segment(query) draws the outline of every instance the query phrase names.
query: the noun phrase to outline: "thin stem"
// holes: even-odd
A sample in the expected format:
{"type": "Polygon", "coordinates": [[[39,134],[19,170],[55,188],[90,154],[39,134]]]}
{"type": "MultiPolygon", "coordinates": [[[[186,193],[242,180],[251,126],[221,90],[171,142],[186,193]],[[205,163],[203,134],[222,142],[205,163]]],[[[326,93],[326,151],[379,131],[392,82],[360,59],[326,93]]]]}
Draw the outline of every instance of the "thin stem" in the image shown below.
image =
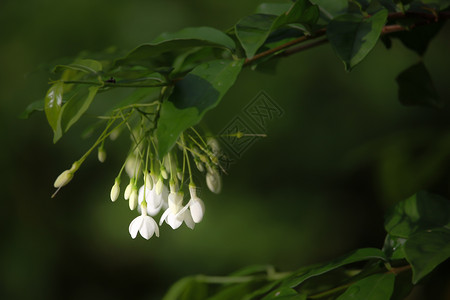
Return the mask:
{"type": "Polygon", "coordinates": [[[144,84],[130,84],[122,83],[106,82],[108,81],[102,82],[93,81],[73,80],[62,80],[60,81],[64,84],[84,84],[100,86],[105,87],[131,87],[129,88],[144,87],[148,88],[155,87],[162,87],[169,86],[172,84],[168,83],[144,84]]]}

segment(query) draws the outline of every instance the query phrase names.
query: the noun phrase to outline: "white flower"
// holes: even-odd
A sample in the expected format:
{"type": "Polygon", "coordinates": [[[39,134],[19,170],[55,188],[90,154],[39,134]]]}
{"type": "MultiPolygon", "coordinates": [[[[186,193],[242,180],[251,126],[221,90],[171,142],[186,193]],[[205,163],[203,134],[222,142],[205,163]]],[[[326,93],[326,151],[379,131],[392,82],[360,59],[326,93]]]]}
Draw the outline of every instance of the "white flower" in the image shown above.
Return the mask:
{"type": "Polygon", "coordinates": [[[142,237],[148,240],[149,239],[155,234],[158,238],[159,236],[159,228],[155,220],[151,217],[146,214],[146,209],[145,204],[143,204],[141,209],[143,214],[139,216],[134,219],[130,224],[129,228],[129,232],[132,238],[136,238],[138,232],[140,233],[142,237]]]}
{"type": "Polygon", "coordinates": [[[163,185],[161,194],[157,195],[155,185],[151,190],[148,185],[144,185],[139,189],[138,196],[138,203],[140,204],[145,200],[147,204],[147,213],[152,216],[157,215],[161,209],[167,204],[168,191],[167,186],[163,185]]]}
{"type": "Polygon", "coordinates": [[[180,210],[178,214],[184,214],[188,213],[190,214],[193,221],[193,222],[198,223],[203,219],[205,208],[204,202],[196,195],[196,188],[194,185],[190,185],[189,187],[191,198],[187,205],[180,210]],[[189,212],[186,210],[189,209],[189,212]]]}
{"type": "Polygon", "coordinates": [[[174,229],[178,229],[184,221],[189,228],[193,229],[196,223],[192,219],[191,215],[187,211],[181,212],[179,211],[183,208],[182,204],[183,200],[183,193],[181,192],[175,193],[171,192],[168,197],[168,208],[166,209],[161,217],[159,224],[161,225],[164,221],[168,224],[174,229]]]}

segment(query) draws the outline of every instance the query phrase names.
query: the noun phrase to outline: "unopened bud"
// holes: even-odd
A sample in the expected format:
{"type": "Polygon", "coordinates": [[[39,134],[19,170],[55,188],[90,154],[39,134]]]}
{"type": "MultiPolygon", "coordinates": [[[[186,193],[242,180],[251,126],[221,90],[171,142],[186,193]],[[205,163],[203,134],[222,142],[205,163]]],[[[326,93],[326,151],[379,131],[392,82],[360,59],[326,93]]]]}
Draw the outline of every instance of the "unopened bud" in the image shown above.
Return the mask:
{"type": "Polygon", "coordinates": [[[132,189],[134,185],[134,179],[132,178],[130,178],[130,181],[125,190],[124,195],[124,199],[127,200],[129,199],[132,191],[132,189]]]}
{"type": "Polygon", "coordinates": [[[107,156],[106,152],[103,147],[99,147],[98,150],[98,159],[101,163],[105,162],[107,156]]]}
{"type": "Polygon", "coordinates": [[[169,175],[168,177],[168,172],[166,170],[164,166],[162,166],[160,172],[161,175],[164,179],[168,179],[169,175]]]}
{"type": "Polygon", "coordinates": [[[66,170],[60,174],[57,178],[54,183],[54,187],[56,188],[60,188],[64,186],[70,182],[73,177],[75,172],[76,172],[79,167],[80,164],[78,162],[74,162],[76,163],[73,163],[71,169],[67,170],[66,170]]]}
{"type": "Polygon", "coordinates": [[[157,195],[160,195],[162,193],[163,185],[163,180],[162,176],[159,176],[159,178],[156,184],[155,189],[157,195]]]}
{"type": "Polygon", "coordinates": [[[197,168],[200,172],[204,172],[204,167],[202,163],[200,161],[196,160],[195,163],[197,168]]]}
{"type": "Polygon", "coordinates": [[[207,172],[206,177],[206,182],[208,187],[211,191],[212,192],[217,194],[220,193],[222,186],[221,177],[219,173],[216,169],[211,169],[207,172]]]}
{"type": "Polygon", "coordinates": [[[115,179],[115,183],[112,188],[110,194],[111,201],[114,202],[117,200],[120,193],[120,180],[121,179],[117,178],[115,179]]]}
{"type": "Polygon", "coordinates": [[[133,186],[129,200],[129,204],[130,210],[132,210],[136,209],[138,202],[138,191],[136,186],[133,186]]]}

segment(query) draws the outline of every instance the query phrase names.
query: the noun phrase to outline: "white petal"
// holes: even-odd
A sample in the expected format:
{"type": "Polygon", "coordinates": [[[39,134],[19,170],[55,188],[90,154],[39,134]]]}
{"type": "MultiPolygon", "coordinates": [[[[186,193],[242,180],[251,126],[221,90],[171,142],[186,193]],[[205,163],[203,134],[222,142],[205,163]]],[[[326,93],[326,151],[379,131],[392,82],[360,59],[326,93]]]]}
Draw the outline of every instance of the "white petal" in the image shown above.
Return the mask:
{"type": "Polygon", "coordinates": [[[192,204],[190,206],[190,210],[192,217],[192,218],[195,223],[199,223],[202,219],[205,211],[205,207],[203,202],[201,199],[197,198],[192,200],[192,204]]]}
{"type": "Polygon", "coordinates": [[[131,222],[129,228],[129,232],[131,236],[133,239],[136,238],[138,232],[142,224],[143,220],[142,216],[138,216],[131,222]]]}
{"type": "Polygon", "coordinates": [[[147,216],[143,217],[144,220],[139,230],[139,232],[141,235],[143,237],[148,240],[149,239],[152,237],[155,231],[155,227],[157,227],[157,225],[153,219],[149,216],[147,216]]]}
{"type": "Polygon", "coordinates": [[[180,227],[183,221],[177,218],[176,215],[172,214],[169,214],[167,218],[167,223],[173,228],[171,229],[176,229],[180,227]]]}
{"type": "Polygon", "coordinates": [[[162,215],[160,219],[159,225],[161,226],[164,221],[165,221],[170,212],[170,210],[171,209],[167,208],[162,215]]]}
{"type": "Polygon", "coordinates": [[[185,212],[183,215],[185,224],[191,229],[194,229],[195,225],[195,223],[193,219],[192,218],[191,214],[189,212],[185,212]]]}

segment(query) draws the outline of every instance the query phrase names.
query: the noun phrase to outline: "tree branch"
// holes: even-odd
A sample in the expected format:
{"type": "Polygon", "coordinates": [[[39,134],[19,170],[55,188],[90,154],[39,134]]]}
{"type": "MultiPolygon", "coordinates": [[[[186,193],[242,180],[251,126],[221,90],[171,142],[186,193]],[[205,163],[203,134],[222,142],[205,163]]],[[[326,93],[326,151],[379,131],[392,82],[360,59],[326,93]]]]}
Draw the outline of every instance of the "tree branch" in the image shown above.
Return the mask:
{"type": "MultiPolygon", "coordinates": [[[[326,28],[321,28],[311,35],[305,35],[269,50],[264,51],[252,57],[245,60],[244,65],[245,66],[249,65],[260,59],[271,55],[282,56],[287,56],[324,44],[328,41],[327,38],[292,48],[293,46],[304,43],[308,41],[313,40],[326,35],[326,28]]],[[[418,21],[408,26],[404,26],[399,24],[395,24],[385,25],[382,30],[381,34],[384,35],[396,32],[407,31],[419,26],[430,25],[428,24],[436,23],[442,20],[450,19],[450,12],[442,12],[438,14],[434,11],[429,11],[432,13],[418,12],[408,12],[404,13],[400,12],[392,13],[388,14],[388,22],[392,22],[403,19],[412,18],[418,18],[418,21]]]]}

